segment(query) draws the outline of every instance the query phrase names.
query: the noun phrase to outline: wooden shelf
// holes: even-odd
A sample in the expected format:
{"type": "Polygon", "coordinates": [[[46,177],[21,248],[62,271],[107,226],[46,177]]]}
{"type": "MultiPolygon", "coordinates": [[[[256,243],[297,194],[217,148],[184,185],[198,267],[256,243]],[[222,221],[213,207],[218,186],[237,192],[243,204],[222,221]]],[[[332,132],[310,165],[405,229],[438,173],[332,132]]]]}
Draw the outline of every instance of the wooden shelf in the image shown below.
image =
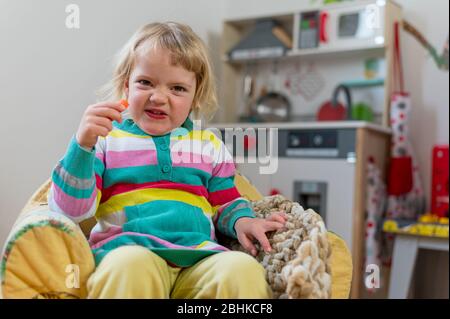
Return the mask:
{"type": "Polygon", "coordinates": [[[351,49],[344,48],[342,49],[324,49],[320,48],[312,49],[303,49],[291,50],[287,51],[286,55],[278,57],[257,58],[253,59],[231,59],[226,55],[222,56],[222,62],[236,65],[256,62],[263,61],[294,59],[301,57],[308,58],[318,58],[322,57],[327,58],[335,58],[341,56],[348,56],[354,54],[359,54],[369,52],[378,55],[383,54],[386,49],[385,45],[384,44],[380,45],[367,46],[359,47],[355,47],[351,49]]]}

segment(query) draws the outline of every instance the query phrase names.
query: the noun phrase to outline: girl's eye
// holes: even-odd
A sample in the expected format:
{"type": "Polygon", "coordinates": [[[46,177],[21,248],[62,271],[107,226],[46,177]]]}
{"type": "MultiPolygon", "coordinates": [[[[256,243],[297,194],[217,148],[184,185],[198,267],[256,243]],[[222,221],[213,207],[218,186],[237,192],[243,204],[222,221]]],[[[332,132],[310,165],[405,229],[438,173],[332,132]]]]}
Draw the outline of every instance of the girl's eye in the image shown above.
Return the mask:
{"type": "Polygon", "coordinates": [[[139,80],[137,81],[139,84],[146,85],[152,85],[150,84],[152,83],[147,80],[139,80]]]}
{"type": "Polygon", "coordinates": [[[187,91],[184,87],[180,86],[177,86],[173,87],[174,90],[178,92],[185,92],[187,91]]]}

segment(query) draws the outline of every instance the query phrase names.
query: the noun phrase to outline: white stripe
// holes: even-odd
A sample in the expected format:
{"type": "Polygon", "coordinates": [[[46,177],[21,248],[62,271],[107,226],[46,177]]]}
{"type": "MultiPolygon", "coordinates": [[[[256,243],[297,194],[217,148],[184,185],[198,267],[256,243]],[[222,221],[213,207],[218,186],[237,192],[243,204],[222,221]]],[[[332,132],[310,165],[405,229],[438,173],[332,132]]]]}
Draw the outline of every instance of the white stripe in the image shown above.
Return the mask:
{"type": "Polygon", "coordinates": [[[108,223],[112,225],[118,226],[122,226],[127,220],[127,218],[124,210],[120,210],[112,213],[109,213],[98,220],[100,222],[104,222],[108,223]]]}
{"type": "Polygon", "coordinates": [[[107,141],[108,143],[107,148],[106,146],[107,151],[128,151],[149,150],[156,150],[156,147],[152,139],[143,139],[131,137],[116,138],[112,137],[108,137],[107,141]]]}
{"type": "Polygon", "coordinates": [[[54,190],[53,183],[47,197],[47,198],[49,209],[54,212],[56,212],[62,214],[70,219],[76,223],[79,223],[94,216],[96,208],[96,200],[94,200],[92,205],[88,211],[84,214],[80,216],[76,217],[71,216],[62,210],[59,206],[54,199],[54,195],[53,194],[54,190]]]}

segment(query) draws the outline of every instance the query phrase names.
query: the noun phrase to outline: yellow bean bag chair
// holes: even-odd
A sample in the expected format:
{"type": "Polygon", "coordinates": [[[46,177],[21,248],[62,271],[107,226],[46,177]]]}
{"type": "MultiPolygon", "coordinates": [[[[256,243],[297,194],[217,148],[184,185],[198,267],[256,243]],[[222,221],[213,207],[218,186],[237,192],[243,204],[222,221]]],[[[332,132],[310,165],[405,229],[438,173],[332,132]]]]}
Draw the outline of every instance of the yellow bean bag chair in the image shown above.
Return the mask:
{"type": "MultiPolygon", "coordinates": [[[[47,204],[47,193],[51,184],[50,179],[38,189],[25,206],[14,225],[8,237],[3,250],[0,267],[0,277],[1,283],[0,298],[85,298],[87,294],[86,287],[87,280],[95,268],[94,259],[87,240],[88,235],[95,222],[93,218],[78,225],[65,216],[49,211],[47,204]]],[[[331,271],[331,298],[349,298],[352,275],[352,261],[350,253],[344,241],[335,234],[328,232],[327,236],[331,254],[329,260],[331,271]]],[[[264,198],[247,179],[237,173],[235,181],[238,189],[242,195],[252,201],[260,200],[264,198]]]]}

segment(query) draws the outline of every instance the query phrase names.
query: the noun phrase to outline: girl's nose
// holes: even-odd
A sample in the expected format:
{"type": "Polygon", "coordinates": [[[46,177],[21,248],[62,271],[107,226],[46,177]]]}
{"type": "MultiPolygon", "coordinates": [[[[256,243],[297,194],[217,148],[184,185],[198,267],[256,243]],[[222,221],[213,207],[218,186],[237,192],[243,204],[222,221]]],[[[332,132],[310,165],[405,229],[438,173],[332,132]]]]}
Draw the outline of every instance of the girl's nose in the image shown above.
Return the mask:
{"type": "Polygon", "coordinates": [[[150,95],[149,99],[151,103],[160,104],[165,104],[167,101],[167,96],[163,90],[159,89],[155,89],[150,95]]]}

